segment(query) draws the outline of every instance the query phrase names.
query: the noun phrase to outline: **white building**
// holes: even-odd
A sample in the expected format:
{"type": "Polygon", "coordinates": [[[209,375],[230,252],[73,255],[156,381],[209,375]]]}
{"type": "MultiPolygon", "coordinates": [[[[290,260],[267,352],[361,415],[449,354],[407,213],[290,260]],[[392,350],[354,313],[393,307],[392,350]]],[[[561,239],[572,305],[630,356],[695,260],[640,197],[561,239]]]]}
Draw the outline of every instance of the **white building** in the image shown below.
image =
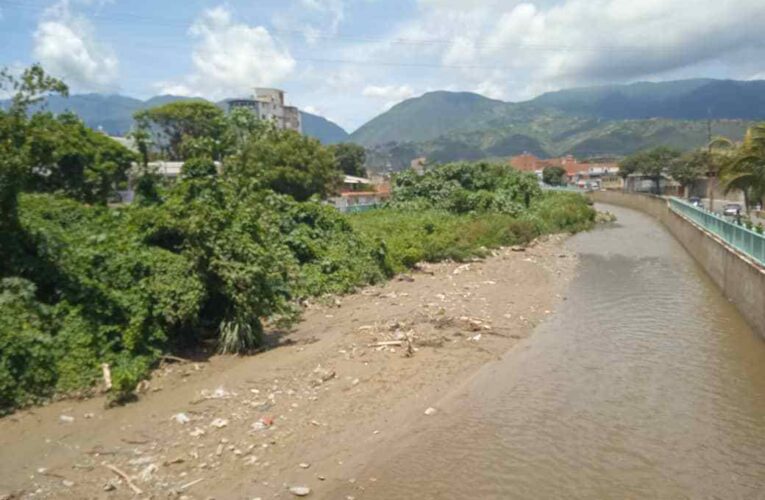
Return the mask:
{"type": "Polygon", "coordinates": [[[284,98],[285,94],[283,90],[268,88],[257,88],[255,97],[244,99],[233,99],[228,101],[228,109],[244,108],[251,110],[260,120],[268,120],[274,122],[279,129],[290,129],[302,133],[301,117],[298,108],[293,106],[286,106],[284,98]]]}

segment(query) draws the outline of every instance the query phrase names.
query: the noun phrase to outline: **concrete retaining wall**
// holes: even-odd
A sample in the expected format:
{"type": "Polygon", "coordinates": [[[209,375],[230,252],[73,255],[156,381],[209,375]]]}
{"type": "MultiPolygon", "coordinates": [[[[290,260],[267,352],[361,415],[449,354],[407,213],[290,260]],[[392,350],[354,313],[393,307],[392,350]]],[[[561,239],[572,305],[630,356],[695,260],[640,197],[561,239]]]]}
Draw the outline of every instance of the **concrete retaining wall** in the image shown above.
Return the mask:
{"type": "Polygon", "coordinates": [[[702,267],[722,290],[724,294],[738,309],[755,331],[765,338],[765,269],[744,256],[715,236],[694,223],[670,210],[667,201],[659,197],[617,192],[594,192],[589,194],[593,201],[631,208],[650,215],[662,222],[674,236],[702,267]]]}

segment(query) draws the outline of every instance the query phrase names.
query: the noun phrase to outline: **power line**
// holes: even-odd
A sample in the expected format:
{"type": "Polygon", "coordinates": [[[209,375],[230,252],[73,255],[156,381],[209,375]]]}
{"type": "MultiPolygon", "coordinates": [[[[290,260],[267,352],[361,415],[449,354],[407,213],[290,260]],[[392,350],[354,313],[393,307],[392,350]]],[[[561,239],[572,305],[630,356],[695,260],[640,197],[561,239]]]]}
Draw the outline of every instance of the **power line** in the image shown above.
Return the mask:
{"type": "MultiPolygon", "coordinates": [[[[448,46],[464,41],[458,38],[431,39],[386,38],[344,35],[334,33],[317,31],[309,34],[303,31],[272,28],[267,28],[270,33],[285,37],[303,39],[310,38],[338,42],[361,43],[373,43],[399,45],[426,46],[448,46]]],[[[496,49],[511,48],[526,50],[561,52],[576,51],[591,51],[636,52],[645,50],[640,47],[615,47],[611,44],[565,45],[561,44],[515,43],[480,43],[472,43],[473,48],[482,49],[496,49]]],[[[108,14],[101,12],[91,15],[94,20],[103,20],[128,25],[128,21],[162,27],[170,27],[187,28],[192,25],[194,21],[183,22],[154,16],[148,16],[122,12],[118,14],[108,14]]],[[[36,7],[28,4],[18,3],[11,0],[4,3],[35,13],[42,14],[47,8],[40,6],[36,7]]]]}

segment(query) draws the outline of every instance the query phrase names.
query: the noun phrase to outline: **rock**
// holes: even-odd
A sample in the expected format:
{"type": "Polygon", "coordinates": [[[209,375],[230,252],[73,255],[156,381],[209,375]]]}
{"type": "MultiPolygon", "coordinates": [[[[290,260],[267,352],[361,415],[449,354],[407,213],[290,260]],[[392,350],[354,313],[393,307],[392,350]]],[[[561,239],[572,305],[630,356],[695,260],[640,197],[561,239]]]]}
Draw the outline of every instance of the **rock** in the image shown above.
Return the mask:
{"type": "Polygon", "coordinates": [[[62,483],[64,487],[70,488],[74,486],[75,484],[73,481],[69,480],[63,480],[62,483]]]}
{"type": "Polygon", "coordinates": [[[525,252],[526,250],[526,248],[521,246],[512,246],[511,249],[511,251],[516,252],[525,252]]]}
{"type": "Polygon", "coordinates": [[[191,418],[185,413],[178,413],[174,415],[173,414],[172,420],[174,420],[178,423],[181,424],[185,424],[189,422],[190,422],[191,418]]]}
{"type": "Polygon", "coordinates": [[[455,270],[451,273],[454,275],[458,275],[462,273],[471,269],[471,265],[469,264],[465,264],[453,269],[455,270]]]}
{"type": "Polygon", "coordinates": [[[103,489],[103,490],[108,492],[116,490],[117,486],[114,480],[109,480],[104,484],[103,489]]]}
{"type": "Polygon", "coordinates": [[[295,496],[302,497],[308,496],[311,492],[311,488],[304,486],[293,486],[289,488],[289,492],[295,496]]]}
{"type": "Polygon", "coordinates": [[[435,408],[431,407],[430,407],[426,409],[424,413],[425,415],[430,416],[431,416],[438,412],[437,411],[435,408]]]}
{"type": "Polygon", "coordinates": [[[195,428],[194,430],[190,432],[190,435],[193,437],[199,437],[205,435],[205,431],[204,430],[199,428],[195,428]]]}
{"type": "Polygon", "coordinates": [[[152,478],[154,474],[159,468],[157,465],[152,463],[150,464],[140,471],[139,476],[140,480],[144,482],[149,482],[152,478]]]}
{"type": "Polygon", "coordinates": [[[227,419],[219,418],[217,418],[211,422],[210,426],[217,428],[222,428],[227,426],[229,422],[227,419]]]}
{"type": "Polygon", "coordinates": [[[61,422],[66,423],[73,423],[75,420],[76,419],[72,416],[66,415],[61,415],[59,419],[61,422]]]}
{"type": "Polygon", "coordinates": [[[310,464],[306,463],[300,463],[299,466],[300,468],[305,469],[306,469],[310,468],[310,464]]]}

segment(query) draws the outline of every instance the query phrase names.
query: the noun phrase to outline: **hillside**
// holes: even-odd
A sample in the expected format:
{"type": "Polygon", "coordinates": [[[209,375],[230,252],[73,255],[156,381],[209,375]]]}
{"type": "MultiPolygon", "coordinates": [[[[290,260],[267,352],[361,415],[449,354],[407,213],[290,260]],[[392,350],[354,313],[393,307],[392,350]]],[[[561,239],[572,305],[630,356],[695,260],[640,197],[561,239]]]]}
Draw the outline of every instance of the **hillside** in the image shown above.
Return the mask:
{"type": "Polygon", "coordinates": [[[496,100],[490,99],[474,93],[438,91],[424,94],[420,97],[403,101],[370,121],[351,134],[352,142],[368,146],[390,142],[412,141],[417,142],[430,140],[456,130],[464,131],[482,129],[498,123],[504,123],[512,119],[511,114],[512,105],[496,100]]]}
{"type": "Polygon", "coordinates": [[[670,82],[653,83],[644,82],[627,85],[615,85],[566,90],[543,95],[529,102],[541,107],[552,107],[570,114],[609,119],[637,119],[660,118],[683,119],[745,119],[750,120],[765,119],[765,81],[744,81],[698,79],[670,82]]]}
{"type": "Polygon", "coordinates": [[[698,79],[671,82],[613,85],[565,90],[544,94],[530,101],[518,103],[503,102],[468,93],[436,92],[405,101],[367,123],[351,135],[351,139],[370,148],[369,168],[386,170],[405,168],[414,157],[426,156],[432,161],[449,161],[512,156],[527,151],[543,157],[572,153],[578,156],[625,155],[640,149],[663,145],[685,150],[701,146],[707,142],[706,117],[713,119],[713,134],[740,140],[751,122],[765,119],[765,81],[729,81],[698,79]]]}
{"type": "MultiPolygon", "coordinates": [[[[53,96],[46,99],[41,105],[53,113],[57,114],[69,111],[76,113],[91,128],[103,131],[112,136],[123,136],[129,132],[133,125],[133,114],[137,111],[173,102],[192,99],[192,98],[168,95],[156,96],[144,101],[120,95],[86,94],[80,94],[67,97],[53,96]]],[[[305,134],[315,138],[326,144],[331,144],[345,141],[349,138],[347,132],[336,124],[322,117],[301,111],[305,134]]],[[[0,102],[0,106],[6,103],[0,102]]]]}
{"type": "Polygon", "coordinates": [[[335,144],[349,141],[349,135],[345,130],[335,123],[320,116],[301,111],[302,126],[304,134],[315,138],[324,144],[335,144]]]}
{"type": "MultiPolygon", "coordinates": [[[[505,158],[526,152],[532,153],[540,157],[550,157],[571,154],[581,158],[600,156],[624,156],[636,151],[661,145],[667,145],[684,151],[706,145],[708,134],[706,121],[654,119],[650,120],[603,120],[588,118],[575,118],[547,117],[525,124],[468,132],[453,132],[429,141],[394,143],[370,147],[368,167],[374,171],[385,170],[396,171],[407,168],[411,159],[423,156],[434,162],[499,158],[505,158]]],[[[711,133],[740,140],[752,122],[741,120],[714,120],[711,133]]]]}

